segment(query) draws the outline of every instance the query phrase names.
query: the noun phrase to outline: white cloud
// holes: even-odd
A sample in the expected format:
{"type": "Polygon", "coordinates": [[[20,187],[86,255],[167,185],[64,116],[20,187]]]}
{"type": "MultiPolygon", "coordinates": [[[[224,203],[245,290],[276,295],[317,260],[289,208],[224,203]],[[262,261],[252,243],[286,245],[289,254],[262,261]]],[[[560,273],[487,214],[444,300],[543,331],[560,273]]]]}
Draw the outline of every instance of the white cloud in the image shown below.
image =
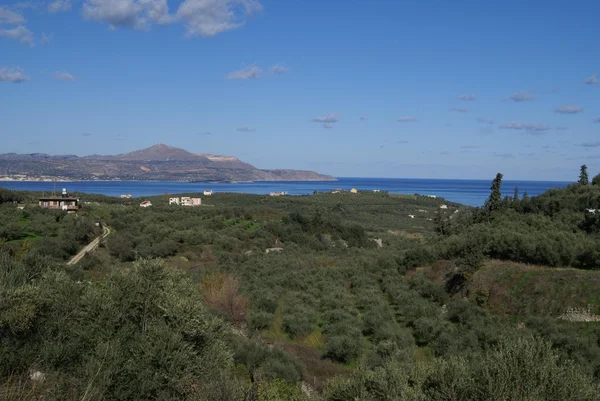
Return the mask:
{"type": "Polygon", "coordinates": [[[412,116],[405,116],[401,117],[396,121],[401,122],[412,122],[416,121],[416,118],[412,116]]]}
{"type": "MultiPolygon", "coordinates": [[[[220,33],[236,29],[244,25],[246,18],[263,9],[258,0],[185,0],[173,2],[178,5],[177,10],[171,13],[169,9],[168,0],[83,0],[82,11],[84,18],[107,24],[112,28],[131,28],[139,30],[149,30],[154,24],[162,24],[181,23],[185,25],[186,37],[211,37],[220,33]]],[[[51,0],[48,6],[48,12],[68,11],[71,7],[73,0],[51,0]]],[[[286,67],[280,66],[272,72],[277,73],[284,73],[281,69],[286,67]]]]}
{"type": "Polygon", "coordinates": [[[459,95],[455,98],[458,100],[468,101],[472,101],[476,100],[476,95],[474,94],[462,94],[464,95],[459,95]]]}
{"type": "Polygon", "coordinates": [[[330,113],[325,115],[313,118],[312,121],[315,122],[319,123],[323,123],[323,128],[328,129],[329,129],[333,128],[335,123],[339,122],[339,115],[336,113],[330,113]]]}
{"type": "Polygon", "coordinates": [[[313,122],[317,122],[326,124],[330,124],[335,123],[339,121],[339,115],[335,113],[330,113],[325,115],[317,117],[312,119],[313,122]]]}
{"type": "Polygon", "coordinates": [[[13,11],[5,6],[0,6],[0,24],[17,24],[24,23],[25,21],[24,17],[19,13],[13,11]]]}
{"type": "Polygon", "coordinates": [[[71,74],[65,71],[59,71],[55,73],[54,72],[53,76],[55,80],[72,81],[76,80],[75,79],[75,77],[71,74]]]}
{"type": "Polygon", "coordinates": [[[42,33],[40,37],[40,44],[44,45],[53,43],[52,42],[52,36],[48,36],[44,33],[42,33]]]}
{"type": "Polygon", "coordinates": [[[34,45],[33,33],[24,26],[20,25],[12,29],[6,29],[0,30],[0,37],[5,37],[11,39],[18,40],[22,43],[32,46],[34,45]]]}
{"type": "Polygon", "coordinates": [[[481,123],[482,124],[494,125],[497,123],[494,120],[482,117],[478,117],[480,118],[477,118],[477,122],[481,123]]]}
{"type": "Polygon", "coordinates": [[[240,70],[234,71],[230,73],[226,76],[226,79],[233,80],[249,80],[258,78],[262,72],[260,68],[255,66],[251,66],[240,70]]]}
{"type": "Polygon", "coordinates": [[[498,153],[494,152],[493,155],[495,157],[503,158],[507,159],[516,157],[511,153],[498,153]]]}
{"type": "Polygon", "coordinates": [[[577,146],[589,148],[596,148],[600,147],[600,141],[595,141],[597,142],[584,142],[580,144],[577,145],[577,146]]]}
{"type": "Polygon", "coordinates": [[[50,13],[65,12],[70,10],[72,5],[70,0],[54,0],[50,2],[48,6],[48,10],[50,13]]]}
{"type": "Polygon", "coordinates": [[[598,84],[598,78],[597,74],[593,74],[593,75],[584,80],[584,83],[589,85],[593,85],[598,84]]]}
{"type": "Polygon", "coordinates": [[[579,113],[583,111],[583,107],[576,105],[564,105],[557,107],[555,110],[555,112],[563,114],[575,114],[579,113]]]}
{"type": "Polygon", "coordinates": [[[18,68],[0,68],[0,82],[22,83],[30,80],[29,76],[26,76],[22,68],[16,67],[18,68]]]}
{"type": "Polygon", "coordinates": [[[268,70],[272,73],[280,75],[283,74],[287,73],[289,70],[290,69],[286,67],[278,64],[274,65],[268,70]]]}
{"type": "Polygon", "coordinates": [[[465,113],[469,111],[467,108],[463,107],[452,107],[448,109],[449,111],[465,113]]]}
{"type": "Polygon", "coordinates": [[[516,102],[521,102],[530,101],[534,100],[534,96],[529,93],[530,92],[524,91],[520,91],[522,92],[517,92],[513,93],[510,97],[510,99],[516,102]]]}
{"type": "Polygon", "coordinates": [[[191,37],[197,36],[202,37],[209,37],[224,32],[236,29],[243,25],[246,17],[251,15],[256,12],[261,11],[263,7],[257,0],[184,0],[179,7],[176,13],[177,19],[184,21],[186,25],[186,36],[191,37]]]}
{"type": "Polygon", "coordinates": [[[127,27],[142,30],[146,30],[150,28],[153,23],[163,24],[168,23],[173,21],[173,17],[169,14],[167,0],[85,0],[83,7],[83,14],[85,18],[109,24],[112,28],[127,27]]]}
{"type": "Polygon", "coordinates": [[[237,128],[237,131],[240,132],[255,132],[256,130],[256,129],[245,126],[243,127],[241,127],[237,128]]]}
{"type": "Polygon", "coordinates": [[[526,131],[532,134],[540,134],[551,129],[549,126],[544,124],[536,124],[517,122],[510,122],[499,126],[503,129],[522,130],[526,131]]]}

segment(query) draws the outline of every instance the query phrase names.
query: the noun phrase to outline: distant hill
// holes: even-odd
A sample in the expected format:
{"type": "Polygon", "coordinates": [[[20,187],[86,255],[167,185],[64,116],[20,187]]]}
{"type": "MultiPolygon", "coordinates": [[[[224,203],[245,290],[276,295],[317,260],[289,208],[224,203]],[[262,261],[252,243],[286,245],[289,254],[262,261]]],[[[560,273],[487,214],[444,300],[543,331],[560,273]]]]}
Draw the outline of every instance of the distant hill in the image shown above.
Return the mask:
{"type": "Polygon", "coordinates": [[[137,180],[160,181],[332,181],[336,178],[311,171],[287,170],[261,170],[232,156],[193,153],[184,149],[158,144],[148,148],[118,155],[93,155],[82,157],[71,155],[54,156],[40,153],[28,154],[0,154],[0,179],[14,177],[32,180],[51,177],[74,180],[137,180]]]}

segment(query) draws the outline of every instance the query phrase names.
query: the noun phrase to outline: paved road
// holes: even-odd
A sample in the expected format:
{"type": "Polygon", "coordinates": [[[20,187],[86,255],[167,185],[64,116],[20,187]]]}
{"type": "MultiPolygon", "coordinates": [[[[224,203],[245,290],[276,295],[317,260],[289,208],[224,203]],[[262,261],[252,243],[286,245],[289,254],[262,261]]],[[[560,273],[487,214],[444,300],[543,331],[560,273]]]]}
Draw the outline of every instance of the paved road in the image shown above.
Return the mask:
{"type": "Polygon", "coordinates": [[[77,254],[70,259],[67,265],[72,265],[76,264],[89,252],[93,251],[99,244],[101,239],[106,238],[111,232],[109,227],[103,226],[103,234],[95,239],[89,244],[85,247],[77,254]]]}

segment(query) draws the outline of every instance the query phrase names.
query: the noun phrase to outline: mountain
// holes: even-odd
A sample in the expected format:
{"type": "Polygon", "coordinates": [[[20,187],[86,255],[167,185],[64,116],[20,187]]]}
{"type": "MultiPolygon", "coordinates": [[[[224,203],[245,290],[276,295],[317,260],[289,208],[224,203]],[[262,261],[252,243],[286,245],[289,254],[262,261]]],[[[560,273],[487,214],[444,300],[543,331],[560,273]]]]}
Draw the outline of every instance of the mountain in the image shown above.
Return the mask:
{"type": "Polygon", "coordinates": [[[74,180],[126,180],[169,181],[332,181],[336,178],[311,171],[287,170],[261,170],[232,156],[196,153],[162,144],[158,144],[148,148],[117,155],[93,155],[82,157],[71,155],[54,156],[42,153],[26,154],[0,154],[0,177],[26,179],[52,178],[74,180]]]}
{"type": "Polygon", "coordinates": [[[139,150],[124,154],[118,155],[115,158],[119,160],[140,161],[187,161],[208,162],[209,160],[205,156],[194,154],[183,149],[177,148],[162,144],[158,144],[145,149],[139,150]]]}

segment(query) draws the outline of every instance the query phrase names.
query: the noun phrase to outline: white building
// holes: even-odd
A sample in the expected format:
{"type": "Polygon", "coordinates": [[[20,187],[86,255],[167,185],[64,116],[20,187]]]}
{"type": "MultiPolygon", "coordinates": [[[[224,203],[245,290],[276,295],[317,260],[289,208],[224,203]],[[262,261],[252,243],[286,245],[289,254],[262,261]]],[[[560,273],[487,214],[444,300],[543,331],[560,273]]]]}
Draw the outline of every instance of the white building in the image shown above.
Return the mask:
{"type": "Polygon", "coordinates": [[[211,190],[205,190],[203,194],[206,196],[211,196],[213,193],[213,191],[211,190]]]}
{"type": "Polygon", "coordinates": [[[140,205],[140,207],[144,207],[145,208],[153,206],[151,205],[153,204],[149,201],[143,201],[140,205]]]}
{"type": "Polygon", "coordinates": [[[177,198],[169,198],[169,205],[173,205],[174,204],[179,205],[180,203],[180,198],[176,197],[177,198]]]}
{"type": "Polygon", "coordinates": [[[440,209],[448,209],[448,206],[446,205],[442,205],[441,204],[440,209]]]}
{"type": "Polygon", "coordinates": [[[181,199],[181,203],[179,203],[183,206],[200,206],[201,204],[201,198],[182,197],[181,199]]]}

